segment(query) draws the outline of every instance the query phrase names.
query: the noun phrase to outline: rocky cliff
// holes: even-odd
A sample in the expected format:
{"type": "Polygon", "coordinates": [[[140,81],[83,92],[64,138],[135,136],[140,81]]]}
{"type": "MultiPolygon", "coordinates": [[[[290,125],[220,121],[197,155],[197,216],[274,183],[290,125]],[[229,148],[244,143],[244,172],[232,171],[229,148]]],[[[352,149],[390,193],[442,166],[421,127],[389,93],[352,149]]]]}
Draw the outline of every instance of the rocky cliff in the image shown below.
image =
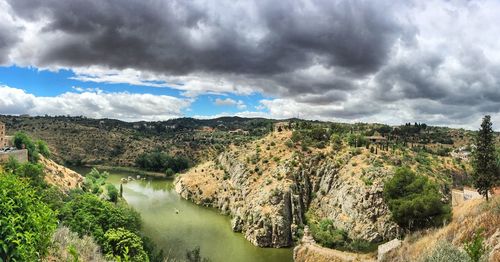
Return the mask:
{"type": "Polygon", "coordinates": [[[48,184],[56,186],[60,188],[61,190],[66,191],[72,189],[81,187],[84,179],[81,175],[72,170],[58,164],[51,160],[40,155],[40,159],[39,162],[44,166],[45,180],[48,184]]]}
{"type": "Polygon", "coordinates": [[[383,179],[392,175],[390,168],[363,168],[365,162],[374,161],[378,156],[363,155],[354,155],[349,152],[335,152],[328,149],[319,149],[303,154],[295,150],[281,147],[291,134],[283,132],[274,134],[239,148],[233,148],[222,154],[215,160],[207,162],[192,169],[176,179],[176,190],[184,198],[203,205],[220,209],[223,213],[231,215],[233,230],[243,233],[247,239],[255,245],[263,247],[284,247],[292,245],[305,223],[305,214],[308,210],[311,215],[321,219],[328,218],[334,221],[336,227],[347,230],[350,238],[372,241],[386,240],[395,237],[399,227],[391,221],[389,211],[382,198],[383,179]]]}

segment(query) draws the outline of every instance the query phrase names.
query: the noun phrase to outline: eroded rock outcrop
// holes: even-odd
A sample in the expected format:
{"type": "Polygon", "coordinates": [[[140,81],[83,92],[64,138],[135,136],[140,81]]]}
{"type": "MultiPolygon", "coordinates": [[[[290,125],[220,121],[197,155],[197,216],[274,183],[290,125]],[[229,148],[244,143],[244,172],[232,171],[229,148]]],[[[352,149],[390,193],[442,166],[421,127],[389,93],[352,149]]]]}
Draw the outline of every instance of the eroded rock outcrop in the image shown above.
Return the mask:
{"type": "Polygon", "coordinates": [[[62,190],[67,191],[71,189],[80,188],[84,180],[83,176],[82,176],[74,171],[58,164],[52,160],[41,156],[39,162],[44,166],[45,180],[47,183],[56,186],[62,190]]]}
{"type": "Polygon", "coordinates": [[[263,247],[284,247],[292,245],[297,233],[305,224],[305,213],[309,210],[315,217],[332,220],[337,228],[346,230],[350,238],[377,241],[392,239],[397,235],[398,227],[390,218],[389,211],[382,198],[383,180],[393,173],[383,168],[368,168],[354,167],[357,162],[367,161],[364,155],[354,156],[349,153],[327,157],[321,152],[304,156],[290,155],[280,155],[280,150],[269,153],[269,159],[275,159],[279,157],[279,161],[262,160],[262,153],[257,152],[260,161],[267,164],[255,164],[252,157],[252,145],[249,149],[234,149],[223,153],[214,161],[210,161],[196,167],[176,179],[176,191],[184,198],[199,204],[216,208],[232,217],[231,224],[233,230],[241,233],[255,245],[263,247]]]}

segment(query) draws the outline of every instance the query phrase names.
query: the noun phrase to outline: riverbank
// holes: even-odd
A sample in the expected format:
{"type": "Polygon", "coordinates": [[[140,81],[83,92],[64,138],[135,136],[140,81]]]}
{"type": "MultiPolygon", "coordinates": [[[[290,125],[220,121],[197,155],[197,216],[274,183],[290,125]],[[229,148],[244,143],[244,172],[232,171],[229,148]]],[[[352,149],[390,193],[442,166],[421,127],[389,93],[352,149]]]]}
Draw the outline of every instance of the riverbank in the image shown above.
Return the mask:
{"type": "MultiPolygon", "coordinates": [[[[279,249],[255,247],[244,238],[242,234],[233,232],[230,225],[230,218],[221,214],[216,209],[199,206],[183,199],[174,191],[173,178],[166,178],[151,176],[144,180],[136,180],[123,184],[123,198],[128,204],[141,214],[143,222],[142,231],[155,243],[157,247],[162,249],[169,258],[178,261],[184,261],[188,250],[200,247],[201,256],[208,258],[212,261],[232,261],[251,262],[255,261],[270,262],[293,262],[292,248],[279,249]]],[[[107,167],[109,174],[107,182],[119,187],[121,178],[131,175],[140,175],[140,172],[134,173],[134,169],[107,167]]],[[[92,167],[81,167],[77,170],[82,174],[88,173],[92,167]]],[[[100,167],[94,166],[101,171],[100,167]]]]}
{"type": "Polygon", "coordinates": [[[89,165],[87,166],[74,166],[70,167],[71,169],[78,170],[88,169],[91,170],[92,168],[96,168],[100,171],[115,172],[124,173],[132,173],[147,177],[160,178],[172,179],[175,177],[168,177],[163,173],[159,172],[147,171],[137,168],[133,167],[118,166],[96,165],[89,165]]]}

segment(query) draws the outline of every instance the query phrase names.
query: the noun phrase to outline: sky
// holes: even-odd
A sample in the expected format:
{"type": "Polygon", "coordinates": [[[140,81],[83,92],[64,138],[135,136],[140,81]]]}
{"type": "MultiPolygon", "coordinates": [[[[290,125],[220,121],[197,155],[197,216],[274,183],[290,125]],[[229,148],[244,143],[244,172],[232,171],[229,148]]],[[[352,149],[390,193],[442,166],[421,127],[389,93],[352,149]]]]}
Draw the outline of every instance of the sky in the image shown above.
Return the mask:
{"type": "Polygon", "coordinates": [[[114,118],[126,121],[153,121],[181,117],[209,118],[223,116],[263,117],[280,119],[293,117],[344,122],[376,122],[394,125],[410,122],[423,122],[433,125],[478,129],[482,116],[490,114],[494,123],[500,123],[500,0],[377,0],[291,0],[283,1],[265,0],[245,1],[223,0],[107,0],[0,0],[0,114],[61,115],[82,115],[95,118],[114,118]]]}

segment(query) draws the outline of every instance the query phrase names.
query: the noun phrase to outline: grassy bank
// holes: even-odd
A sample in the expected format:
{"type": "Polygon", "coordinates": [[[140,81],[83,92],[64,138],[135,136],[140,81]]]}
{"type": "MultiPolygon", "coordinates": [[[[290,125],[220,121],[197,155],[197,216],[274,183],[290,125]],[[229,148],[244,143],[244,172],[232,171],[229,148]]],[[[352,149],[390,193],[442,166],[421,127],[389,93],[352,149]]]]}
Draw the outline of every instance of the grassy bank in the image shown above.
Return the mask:
{"type": "Polygon", "coordinates": [[[134,167],[113,166],[99,165],[93,165],[91,166],[85,166],[83,167],[90,168],[95,168],[101,171],[114,172],[112,171],[123,173],[129,173],[138,174],[142,176],[160,178],[166,178],[165,174],[160,172],[155,172],[142,170],[134,167]]]}

